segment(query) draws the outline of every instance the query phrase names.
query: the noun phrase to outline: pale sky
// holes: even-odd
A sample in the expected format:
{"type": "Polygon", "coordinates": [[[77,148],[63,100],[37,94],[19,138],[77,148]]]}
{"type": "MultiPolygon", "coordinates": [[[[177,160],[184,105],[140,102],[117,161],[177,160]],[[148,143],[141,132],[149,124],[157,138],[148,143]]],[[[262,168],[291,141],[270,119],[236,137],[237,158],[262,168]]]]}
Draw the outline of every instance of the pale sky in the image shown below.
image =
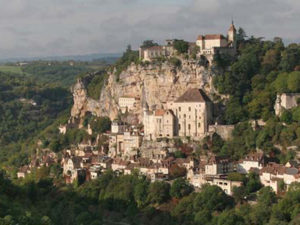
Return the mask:
{"type": "Polygon", "coordinates": [[[236,27],[242,26],[247,34],[270,39],[276,36],[282,37],[287,42],[300,42],[300,0],[0,0],[0,58],[46,56],[73,55],[95,53],[121,53],[129,43],[136,49],[144,39],[152,39],[161,43],[167,38],[181,38],[194,42],[198,34],[215,33],[226,33],[233,16],[236,27]]]}

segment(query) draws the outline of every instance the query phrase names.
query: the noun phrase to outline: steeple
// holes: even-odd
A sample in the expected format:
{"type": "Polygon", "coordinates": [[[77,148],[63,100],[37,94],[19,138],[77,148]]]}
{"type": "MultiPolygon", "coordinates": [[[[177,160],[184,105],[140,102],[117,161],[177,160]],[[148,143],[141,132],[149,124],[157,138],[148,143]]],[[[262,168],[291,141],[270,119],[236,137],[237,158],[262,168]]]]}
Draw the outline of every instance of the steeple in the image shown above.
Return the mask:
{"type": "Polygon", "coordinates": [[[236,29],[234,25],[234,21],[232,20],[230,27],[228,31],[228,43],[231,47],[236,48],[236,29]]]}

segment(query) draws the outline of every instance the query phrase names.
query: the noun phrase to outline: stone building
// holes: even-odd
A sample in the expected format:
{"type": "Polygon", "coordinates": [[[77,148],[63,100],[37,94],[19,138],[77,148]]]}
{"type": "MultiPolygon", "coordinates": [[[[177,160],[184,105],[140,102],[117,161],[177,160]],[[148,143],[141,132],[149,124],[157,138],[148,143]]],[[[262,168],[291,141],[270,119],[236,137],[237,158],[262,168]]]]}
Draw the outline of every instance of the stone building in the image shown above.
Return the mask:
{"type": "Polygon", "coordinates": [[[172,111],[170,110],[166,110],[160,109],[152,111],[150,111],[148,106],[146,103],[144,106],[144,115],[143,119],[144,129],[144,138],[147,140],[155,140],[158,138],[162,137],[166,137],[173,138],[175,129],[175,117],[172,111]]]}
{"type": "Polygon", "coordinates": [[[147,48],[141,47],[139,50],[139,58],[144,61],[150,61],[156,58],[162,57],[166,57],[171,56],[175,54],[175,49],[173,48],[173,44],[174,40],[166,40],[167,44],[163,46],[158,46],[158,45],[150,47],[145,47],[147,48]]]}
{"type": "Polygon", "coordinates": [[[174,102],[167,102],[167,110],[159,109],[160,110],[149,111],[147,104],[144,107],[144,116],[143,120],[144,128],[144,136],[146,140],[154,140],[160,137],[166,137],[171,138],[174,136],[198,138],[203,138],[208,131],[208,126],[212,119],[212,103],[206,95],[201,89],[194,88],[187,91],[174,102]]]}
{"type": "Polygon", "coordinates": [[[277,98],[274,106],[275,114],[279,117],[284,110],[288,110],[298,106],[299,105],[300,97],[300,93],[284,93],[280,94],[277,94],[277,98]]]}
{"type": "Polygon", "coordinates": [[[279,192],[281,188],[281,184],[283,184],[287,186],[288,187],[291,183],[296,182],[300,182],[300,170],[298,165],[295,165],[297,166],[286,164],[288,165],[283,165],[274,163],[270,163],[263,167],[260,171],[260,179],[261,183],[265,186],[269,186],[273,189],[275,193],[279,192]]]}
{"type": "Polygon", "coordinates": [[[141,146],[142,142],[142,138],[137,132],[133,132],[127,131],[126,132],[117,134],[111,134],[109,138],[109,156],[112,157],[120,156],[127,157],[133,156],[137,155],[139,147],[141,146]]]}
{"type": "Polygon", "coordinates": [[[232,21],[226,37],[221,34],[215,34],[199,35],[197,39],[196,44],[200,49],[200,55],[205,55],[210,62],[212,61],[213,57],[214,54],[219,53],[234,55],[236,52],[236,47],[237,43],[236,36],[236,29],[232,21]]]}
{"type": "Polygon", "coordinates": [[[220,175],[229,174],[227,173],[233,172],[234,168],[233,167],[233,163],[227,158],[223,157],[219,157],[215,155],[211,155],[213,156],[210,156],[206,164],[205,165],[205,175],[213,176],[220,175]]]}
{"type": "Polygon", "coordinates": [[[175,131],[176,135],[183,137],[189,136],[195,138],[200,138],[204,136],[208,131],[208,126],[212,119],[212,103],[205,93],[200,89],[194,88],[187,91],[174,102],[169,102],[168,106],[174,113],[176,118],[175,131]]]}
{"type": "Polygon", "coordinates": [[[118,103],[122,113],[125,113],[127,111],[131,111],[135,109],[136,109],[137,105],[138,104],[140,99],[136,97],[124,96],[123,96],[119,98],[119,103],[118,103]]]}
{"type": "Polygon", "coordinates": [[[246,157],[238,162],[237,167],[237,172],[239,173],[246,174],[250,172],[250,170],[257,169],[255,170],[259,170],[263,168],[265,164],[265,155],[262,153],[249,153],[246,157]]]}

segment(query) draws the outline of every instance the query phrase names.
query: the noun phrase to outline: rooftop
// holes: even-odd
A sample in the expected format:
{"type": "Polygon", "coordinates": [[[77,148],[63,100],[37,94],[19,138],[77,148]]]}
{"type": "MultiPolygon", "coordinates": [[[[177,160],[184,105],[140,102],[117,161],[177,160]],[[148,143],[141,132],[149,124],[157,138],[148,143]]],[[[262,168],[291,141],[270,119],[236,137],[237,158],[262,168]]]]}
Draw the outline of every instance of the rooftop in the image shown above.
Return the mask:
{"type": "Polygon", "coordinates": [[[194,89],[190,89],[187,91],[174,102],[180,103],[178,102],[210,102],[210,100],[206,94],[205,94],[203,90],[195,88],[194,89]]]}

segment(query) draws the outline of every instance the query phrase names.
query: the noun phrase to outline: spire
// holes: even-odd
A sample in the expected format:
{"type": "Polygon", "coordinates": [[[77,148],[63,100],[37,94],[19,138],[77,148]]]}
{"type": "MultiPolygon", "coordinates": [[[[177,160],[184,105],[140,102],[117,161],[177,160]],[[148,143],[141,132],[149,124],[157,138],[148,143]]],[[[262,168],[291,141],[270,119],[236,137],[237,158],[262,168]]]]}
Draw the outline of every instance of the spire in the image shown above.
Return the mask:
{"type": "Polygon", "coordinates": [[[233,18],[230,26],[229,31],[234,31],[235,32],[236,31],[236,27],[235,29],[233,18]]]}

